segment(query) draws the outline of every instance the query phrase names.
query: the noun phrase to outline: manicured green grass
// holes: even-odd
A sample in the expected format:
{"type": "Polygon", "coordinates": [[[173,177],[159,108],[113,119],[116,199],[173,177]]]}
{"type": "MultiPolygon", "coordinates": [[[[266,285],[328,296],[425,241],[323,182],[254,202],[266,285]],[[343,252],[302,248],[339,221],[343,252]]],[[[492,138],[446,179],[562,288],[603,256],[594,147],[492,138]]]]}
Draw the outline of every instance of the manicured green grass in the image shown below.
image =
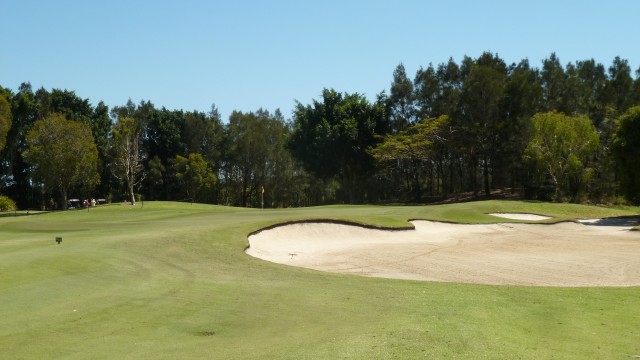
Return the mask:
{"type": "Polygon", "coordinates": [[[112,205],[91,209],[26,216],[0,216],[0,359],[66,358],[71,359],[171,359],[184,358],[229,359],[445,358],[536,359],[621,359],[640,354],[640,288],[544,288],[487,286],[390,280],[324,273],[270,263],[244,255],[248,233],[279,222],[306,219],[339,219],[382,226],[405,227],[408,219],[428,219],[469,223],[505,221],[484,214],[490,212],[523,212],[554,216],[552,221],[637,214],[640,208],[615,209],[574,205],[527,202],[488,201],[424,207],[340,206],[273,210],[243,209],[214,206],[148,202],[141,206],[112,205]],[[64,239],[59,246],[54,241],[56,235],[64,239]]]}

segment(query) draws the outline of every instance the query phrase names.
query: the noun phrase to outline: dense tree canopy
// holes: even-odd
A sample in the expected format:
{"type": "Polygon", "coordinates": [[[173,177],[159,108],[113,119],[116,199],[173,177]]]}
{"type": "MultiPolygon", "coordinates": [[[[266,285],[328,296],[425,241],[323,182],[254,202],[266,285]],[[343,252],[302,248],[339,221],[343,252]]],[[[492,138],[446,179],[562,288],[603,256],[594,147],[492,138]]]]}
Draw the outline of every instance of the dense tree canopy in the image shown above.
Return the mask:
{"type": "Polygon", "coordinates": [[[66,208],[68,191],[71,187],[80,186],[90,191],[99,182],[99,176],[97,171],[98,159],[98,152],[89,126],[77,121],[67,120],[62,114],[52,113],[43,119],[36,122],[26,136],[27,149],[24,154],[25,158],[33,167],[33,179],[42,184],[45,189],[60,191],[62,208],[66,208]]]}
{"type": "Polygon", "coordinates": [[[415,122],[414,113],[415,115],[414,94],[414,88],[413,84],[407,75],[403,64],[399,64],[393,74],[393,81],[390,90],[390,96],[388,100],[388,111],[393,132],[404,130],[415,122]]]}
{"type": "MultiPolygon", "coordinates": [[[[554,52],[537,66],[526,59],[509,65],[495,53],[485,52],[476,58],[468,57],[420,67],[412,78],[402,62],[392,72],[388,91],[381,91],[375,99],[326,88],[308,104],[297,103],[290,120],[278,111],[234,111],[228,119],[222,119],[214,104],[209,112],[170,110],[144,100],[110,108],[100,100],[95,105],[70,90],[34,88],[28,83],[21,84],[15,92],[0,86],[0,192],[13,198],[19,208],[64,207],[63,191],[75,197],[91,197],[135,201],[136,195],[155,200],[186,200],[242,206],[260,206],[263,196],[266,207],[300,206],[329,203],[435,201],[450,197],[489,196],[507,191],[527,198],[601,202],[624,201],[640,203],[637,108],[640,104],[640,72],[632,70],[627,60],[616,57],[608,67],[591,59],[563,63],[554,52]],[[58,152],[56,142],[38,149],[35,134],[46,135],[42,123],[54,119],[60,123],[54,126],[77,128],[79,123],[88,134],[75,143],[97,149],[96,162],[90,165],[98,175],[85,176],[85,181],[65,180],[66,190],[53,178],[56,168],[44,166],[46,146],[58,152]],[[33,154],[42,150],[43,159],[33,154]]],[[[78,152],[69,151],[63,165],[86,162],[78,152]]]]}
{"type": "Polygon", "coordinates": [[[0,151],[5,148],[8,133],[10,128],[11,128],[12,118],[11,112],[10,105],[5,96],[0,93],[0,151]]]}
{"type": "Polygon", "coordinates": [[[424,185],[431,180],[435,168],[438,172],[437,167],[441,149],[446,143],[451,135],[450,130],[450,119],[446,114],[434,119],[426,119],[398,133],[386,136],[383,142],[372,148],[370,152],[373,156],[387,170],[387,176],[398,179],[394,183],[399,184],[411,194],[413,200],[419,201],[423,196],[424,185]]]}
{"type": "Polygon", "coordinates": [[[367,150],[379,142],[380,136],[385,134],[390,130],[383,104],[371,104],[360,94],[342,94],[335,91],[324,89],[322,102],[314,100],[313,106],[298,104],[294,114],[294,126],[289,145],[295,158],[299,160],[308,171],[321,178],[326,179],[337,176],[342,180],[342,189],[347,192],[348,202],[362,201],[364,196],[362,181],[373,169],[373,159],[367,150]]]}
{"type": "Polygon", "coordinates": [[[635,106],[627,111],[619,120],[614,142],[614,154],[618,167],[618,172],[620,177],[622,193],[635,203],[640,203],[640,106],[635,106]]]}
{"type": "Polygon", "coordinates": [[[197,153],[192,153],[185,157],[177,155],[174,161],[173,167],[174,167],[176,176],[182,187],[186,196],[192,203],[206,198],[206,193],[211,192],[217,181],[216,176],[211,169],[209,165],[204,159],[202,155],[197,153]]]}
{"type": "Polygon", "coordinates": [[[535,114],[531,120],[532,124],[532,137],[524,152],[525,161],[531,164],[537,174],[534,179],[541,183],[551,182],[555,191],[554,197],[570,196],[575,199],[579,194],[584,184],[589,181],[593,175],[593,169],[589,167],[591,159],[598,149],[599,145],[599,137],[590,119],[585,116],[570,117],[556,112],[535,114]]]}

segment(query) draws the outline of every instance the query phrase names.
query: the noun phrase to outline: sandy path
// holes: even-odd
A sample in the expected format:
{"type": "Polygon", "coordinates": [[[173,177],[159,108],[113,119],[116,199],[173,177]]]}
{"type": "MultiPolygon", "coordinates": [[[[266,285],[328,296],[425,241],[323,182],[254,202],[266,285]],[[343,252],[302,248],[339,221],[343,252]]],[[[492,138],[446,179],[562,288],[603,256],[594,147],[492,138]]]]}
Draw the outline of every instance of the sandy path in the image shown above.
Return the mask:
{"type": "Polygon", "coordinates": [[[509,285],[552,286],[640,286],[640,232],[629,232],[629,226],[596,226],[579,223],[563,223],[551,225],[523,224],[460,225],[425,221],[414,221],[415,230],[391,231],[368,229],[355,226],[326,223],[301,223],[281,226],[249,236],[250,248],[246,251],[250,255],[277,263],[326,271],[389,278],[468,283],[509,285]]]}

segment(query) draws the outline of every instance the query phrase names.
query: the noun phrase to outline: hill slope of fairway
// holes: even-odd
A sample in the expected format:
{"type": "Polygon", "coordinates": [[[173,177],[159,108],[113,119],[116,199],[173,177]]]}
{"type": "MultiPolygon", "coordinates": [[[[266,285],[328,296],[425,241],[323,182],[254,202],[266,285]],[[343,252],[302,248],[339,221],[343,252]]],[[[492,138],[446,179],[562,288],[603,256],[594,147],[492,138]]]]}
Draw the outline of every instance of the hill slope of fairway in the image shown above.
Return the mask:
{"type": "Polygon", "coordinates": [[[524,359],[623,358],[640,354],[640,288],[548,288],[474,285],[382,279],[326,273],[271,263],[245,255],[248,234],[277,223],[307,219],[335,219],[386,227],[406,227],[410,218],[467,223],[503,223],[487,213],[531,213],[553,217],[549,221],[635,215],[639,209],[620,210],[572,205],[517,202],[488,201],[484,202],[418,207],[336,206],[301,209],[260,210],[171,203],[144,203],[144,207],[115,205],[86,210],[0,218],[0,358],[134,359],[183,358],[231,359],[370,358],[516,358],[524,359]],[[63,237],[59,246],[54,237],[63,237]]]}

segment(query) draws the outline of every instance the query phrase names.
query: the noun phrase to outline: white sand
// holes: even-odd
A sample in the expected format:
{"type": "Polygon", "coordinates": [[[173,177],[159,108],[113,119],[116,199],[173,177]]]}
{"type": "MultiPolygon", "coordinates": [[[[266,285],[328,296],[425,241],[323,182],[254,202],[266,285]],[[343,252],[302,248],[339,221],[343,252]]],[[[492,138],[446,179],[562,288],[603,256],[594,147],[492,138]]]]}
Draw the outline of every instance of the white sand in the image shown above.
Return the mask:
{"type": "Polygon", "coordinates": [[[533,214],[517,213],[489,213],[488,215],[504,218],[517,220],[521,220],[538,221],[550,219],[551,217],[533,214]]]}
{"type": "Polygon", "coordinates": [[[427,221],[414,221],[415,230],[392,231],[367,229],[355,226],[326,223],[301,223],[277,227],[250,236],[248,254],[268,261],[324,271],[380,277],[404,279],[486,284],[547,286],[640,286],[640,233],[627,231],[630,226],[590,226],[579,223],[563,223],[551,225],[519,224],[460,225],[427,221]]]}

